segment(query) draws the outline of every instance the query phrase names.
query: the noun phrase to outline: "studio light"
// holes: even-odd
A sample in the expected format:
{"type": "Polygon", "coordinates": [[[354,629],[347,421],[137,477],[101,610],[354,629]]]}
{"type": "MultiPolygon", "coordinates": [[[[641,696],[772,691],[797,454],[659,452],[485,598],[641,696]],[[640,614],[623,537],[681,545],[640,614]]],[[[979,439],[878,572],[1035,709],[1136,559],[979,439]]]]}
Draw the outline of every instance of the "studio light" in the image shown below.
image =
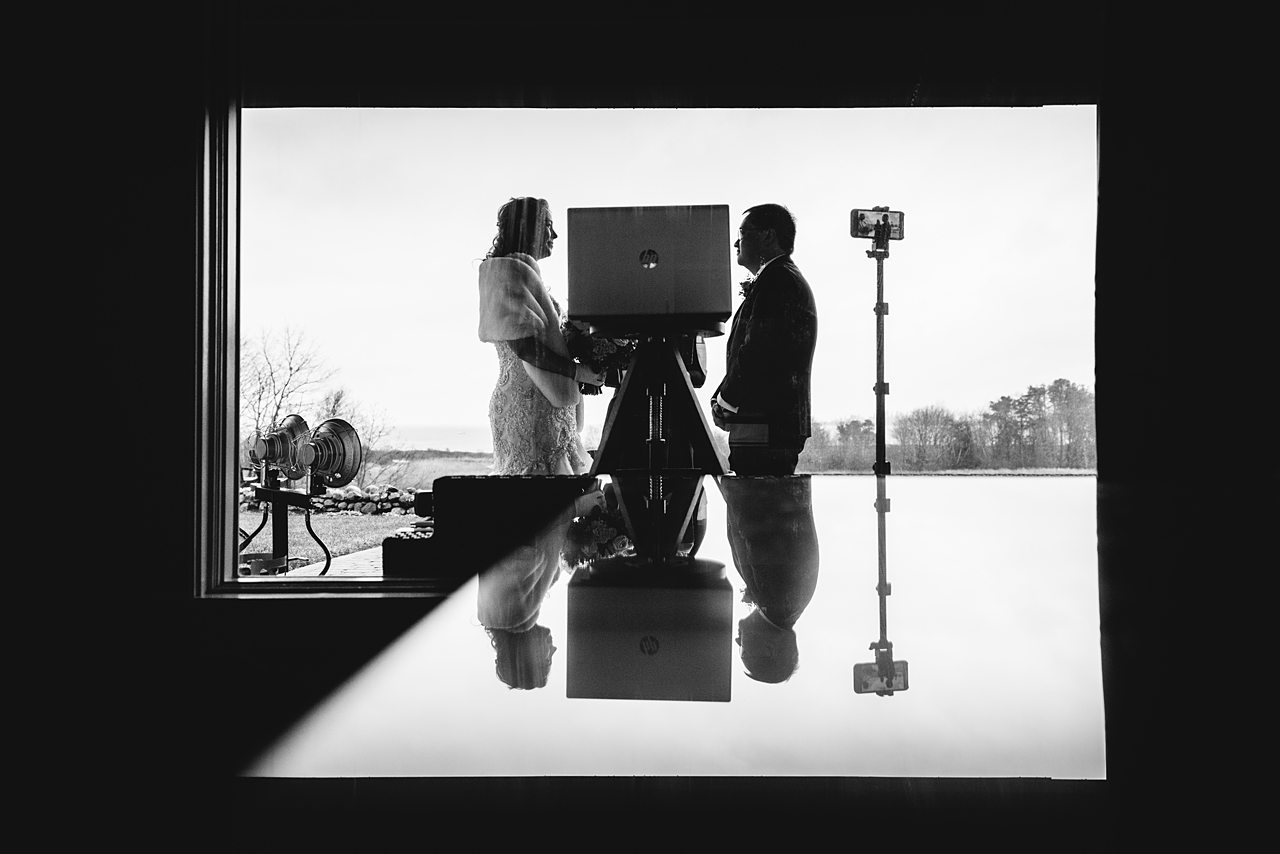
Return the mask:
{"type": "Polygon", "coordinates": [[[298,458],[302,466],[310,468],[312,475],[318,478],[327,488],[337,488],[349,484],[358,472],[363,462],[362,447],[355,428],[343,419],[331,418],[320,424],[308,439],[301,442],[298,447],[298,458]]]}
{"type": "Polygon", "coordinates": [[[250,454],[251,459],[257,466],[274,466],[285,480],[297,480],[304,476],[304,472],[298,458],[298,444],[306,439],[309,428],[305,420],[296,414],[292,414],[285,417],[279,425],[256,439],[250,454]]]}

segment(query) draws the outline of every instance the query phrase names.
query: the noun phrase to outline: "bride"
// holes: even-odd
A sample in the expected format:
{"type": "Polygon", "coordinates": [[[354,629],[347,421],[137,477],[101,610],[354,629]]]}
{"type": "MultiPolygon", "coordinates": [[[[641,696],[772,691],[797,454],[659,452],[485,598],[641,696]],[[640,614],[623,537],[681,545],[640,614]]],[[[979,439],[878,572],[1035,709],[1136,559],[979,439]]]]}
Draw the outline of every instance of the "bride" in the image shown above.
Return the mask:
{"type": "Polygon", "coordinates": [[[479,272],[480,313],[479,340],[495,344],[499,363],[499,379],[490,400],[489,414],[494,448],[494,475],[570,475],[584,473],[591,464],[579,435],[583,425],[583,407],[578,382],[601,386],[605,377],[591,365],[578,364],[570,356],[561,331],[562,309],[543,284],[538,261],[549,256],[556,236],[546,199],[520,198],[510,200],[498,211],[498,232],[479,272]]]}

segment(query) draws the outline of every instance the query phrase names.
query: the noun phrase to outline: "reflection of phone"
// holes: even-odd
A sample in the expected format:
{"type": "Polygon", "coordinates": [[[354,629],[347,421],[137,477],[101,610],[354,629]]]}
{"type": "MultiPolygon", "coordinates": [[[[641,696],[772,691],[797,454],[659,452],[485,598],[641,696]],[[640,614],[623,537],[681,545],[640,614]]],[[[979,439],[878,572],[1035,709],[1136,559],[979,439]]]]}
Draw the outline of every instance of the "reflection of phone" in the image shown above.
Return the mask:
{"type": "Polygon", "coordinates": [[[854,687],[855,693],[873,693],[888,691],[906,690],[908,688],[907,661],[893,661],[895,674],[891,682],[879,673],[879,669],[875,663],[859,663],[854,665],[854,687]]]}
{"type": "Polygon", "coordinates": [[[584,486],[582,492],[575,501],[573,514],[575,518],[589,515],[597,505],[594,500],[591,502],[584,502],[583,498],[594,493],[599,493],[604,498],[604,502],[607,507],[607,497],[605,494],[599,478],[595,478],[584,486]]]}
{"type": "Polygon", "coordinates": [[[904,213],[897,211],[853,209],[851,213],[851,236],[872,239],[874,238],[874,229],[877,222],[887,219],[890,227],[889,239],[896,240],[903,240],[903,229],[904,213]]]}

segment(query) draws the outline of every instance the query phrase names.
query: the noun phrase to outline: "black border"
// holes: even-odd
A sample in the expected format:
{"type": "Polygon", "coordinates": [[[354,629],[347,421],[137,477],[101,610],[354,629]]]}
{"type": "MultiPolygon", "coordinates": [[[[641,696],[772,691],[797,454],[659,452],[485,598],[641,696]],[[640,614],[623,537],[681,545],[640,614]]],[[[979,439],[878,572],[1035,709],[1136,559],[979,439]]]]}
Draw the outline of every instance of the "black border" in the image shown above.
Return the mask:
{"type": "MultiPolygon", "coordinates": [[[[275,51],[275,63],[244,82],[292,101],[337,99],[350,104],[744,106],[1099,104],[1100,174],[1097,292],[1100,580],[1108,781],[722,780],[247,781],[230,776],[256,749],[422,615],[421,602],[335,600],[211,603],[192,598],[191,508],[179,497],[157,513],[170,547],[143,568],[145,588],[113,612],[134,673],[130,709],[147,709],[145,720],[122,714],[102,741],[121,769],[146,756],[146,791],[168,810],[237,832],[224,811],[235,805],[244,816],[279,817],[284,803],[299,834],[316,815],[370,817],[442,808],[459,816],[497,812],[548,827],[547,808],[598,791],[618,799],[586,799],[605,814],[642,807],[652,816],[698,808],[744,815],[763,802],[833,814],[903,808],[925,815],[1047,815],[1063,827],[1109,828],[1171,809],[1200,765],[1169,737],[1180,664],[1164,642],[1182,629],[1192,570],[1213,565],[1215,553],[1196,530],[1211,522],[1188,507],[1186,473],[1163,470],[1161,452],[1180,450],[1184,437],[1142,431],[1141,420],[1202,372],[1191,342],[1205,308],[1171,296],[1194,280],[1207,281],[1210,261],[1189,258],[1182,235],[1161,217],[1187,199],[1187,182],[1172,181],[1163,154],[1176,153],[1199,191],[1207,185],[1194,163],[1212,131],[1187,121],[1176,105],[1195,97],[1186,60],[1215,37],[1199,23],[1124,16],[1085,2],[1058,14],[976,6],[944,17],[851,14],[841,18],[763,20],[749,11],[637,28],[635,49],[661,56],[663,43],[683,61],[644,67],[595,37],[626,25],[603,19],[417,21],[395,14],[353,20],[342,7],[308,3],[307,20],[297,20],[292,4],[245,4],[245,17],[275,51]],[[280,666],[277,651],[301,645],[314,652],[303,665],[280,666]],[[597,62],[587,83],[577,73],[584,52],[597,62]],[[228,648],[255,653],[228,659],[228,648]]],[[[164,383],[163,399],[144,402],[167,460],[187,459],[200,428],[198,379],[177,355],[157,369],[155,353],[194,353],[199,268],[199,138],[204,94],[218,79],[237,9],[208,2],[128,26],[108,50],[104,126],[120,136],[106,163],[149,180],[116,187],[131,218],[107,239],[128,247],[130,282],[115,308],[145,319],[146,345],[121,354],[123,370],[164,383]]],[[[177,469],[175,494],[194,495],[199,487],[177,469]]]]}

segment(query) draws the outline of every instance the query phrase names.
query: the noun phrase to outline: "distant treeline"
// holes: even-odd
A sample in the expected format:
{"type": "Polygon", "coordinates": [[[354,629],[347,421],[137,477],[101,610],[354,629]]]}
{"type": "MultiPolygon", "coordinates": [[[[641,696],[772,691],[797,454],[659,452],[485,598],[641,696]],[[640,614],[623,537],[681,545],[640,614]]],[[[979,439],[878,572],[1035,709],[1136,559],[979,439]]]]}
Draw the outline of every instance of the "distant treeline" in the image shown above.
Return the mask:
{"type": "MultiPolygon", "coordinates": [[[[894,471],[920,471],[1045,468],[1094,469],[1097,464],[1094,393],[1084,387],[1059,378],[1049,385],[1031,386],[1019,397],[1002,396],[981,413],[956,414],[941,406],[930,406],[891,417],[886,455],[894,471]]],[[[855,418],[835,424],[833,430],[817,425],[800,459],[799,471],[869,471],[875,461],[875,421],[855,418]]]]}
{"type": "Polygon", "coordinates": [[[445,458],[460,458],[464,459],[491,458],[493,453],[480,451],[459,451],[432,449],[389,449],[380,452],[384,457],[410,461],[445,458]]]}
{"type": "MultiPolygon", "coordinates": [[[[1002,396],[981,413],[956,414],[941,406],[929,406],[890,418],[886,455],[894,471],[1057,469],[1097,469],[1094,392],[1059,378],[1050,384],[1030,387],[1019,397],[1002,396]]],[[[832,425],[815,425],[797,466],[797,472],[870,472],[875,461],[875,422],[871,419],[852,418],[832,425]]],[[[489,452],[413,449],[378,451],[379,460],[402,462],[448,459],[472,461],[491,459],[489,452]]],[[[724,453],[728,454],[727,438],[717,430],[711,436],[724,453]]]]}

